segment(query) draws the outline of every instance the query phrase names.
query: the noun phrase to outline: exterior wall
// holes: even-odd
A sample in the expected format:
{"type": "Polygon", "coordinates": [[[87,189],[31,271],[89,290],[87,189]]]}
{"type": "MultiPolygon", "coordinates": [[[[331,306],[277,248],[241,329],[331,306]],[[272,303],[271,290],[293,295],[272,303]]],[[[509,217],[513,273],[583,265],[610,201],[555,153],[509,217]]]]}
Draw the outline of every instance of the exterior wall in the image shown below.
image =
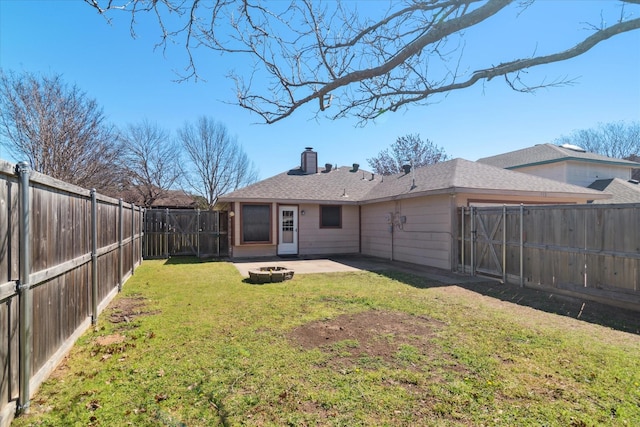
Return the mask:
{"type": "Polygon", "coordinates": [[[598,179],[603,179],[620,178],[624,180],[628,180],[631,179],[632,169],[627,167],[614,166],[588,163],[568,162],[567,167],[567,182],[573,184],[585,187],[588,186],[598,179]]]}
{"type": "MultiPolygon", "coordinates": [[[[320,206],[316,204],[300,204],[298,208],[298,255],[326,255],[359,253],[359,207],[354,205],[342,205],[342,228],[320,228],[320,206]]],[[[241,233],[240,203],[234,203],[232,208],[235,212],[233,219],[233,242],[231,256],[236,258],[276,256],[278,239],[278,204],[273,202],[271,212],[271,234],[272,240],[271,244],[242,244],[241,233]]]]}
{"type": "Polygon", "coordinates": [[[391,232],[391,215],[394,211],[396,205],[392,202],[363,205],[361,209],[361,234],[362,253],[368,255],[388,259],[392,259],[392,251],[391,247],[392,243],[391,232]]]}
{"type": "Polygon", "coordinates": [[[445,195],[401,200],[362,206],[362,253],[368,255],[400,261],[446,269],[452,269],[452,217],[450,196],[445,195]]]}
{"type": "Polygon", "coordinates": [[[541,165],[531,166],[512,169],[514,171],[533,175],[562,182],[567,182],[567,173],[566,162],[560,162],[554,163],[541,165]]]}
{"type": "Polygon", "coordinates": [[[632,169],[624,166],[618,166],[596,163],[569,161],[561,162],[534,166],[512,169],[515,171],[576,185],[584,187],[587,187],[595,181],[599,179],[603,179],[620,178],[624,180],[631,180],[632,169]]]}
{"type": "Polygon", "coordinates": [[[314,204],[301,204],[299,207],[298,239],[300,255],[310,255],[359,253],[359,207],[354,205],[342,205],[342,228],[320,228],[320,205],[314,204]]]}

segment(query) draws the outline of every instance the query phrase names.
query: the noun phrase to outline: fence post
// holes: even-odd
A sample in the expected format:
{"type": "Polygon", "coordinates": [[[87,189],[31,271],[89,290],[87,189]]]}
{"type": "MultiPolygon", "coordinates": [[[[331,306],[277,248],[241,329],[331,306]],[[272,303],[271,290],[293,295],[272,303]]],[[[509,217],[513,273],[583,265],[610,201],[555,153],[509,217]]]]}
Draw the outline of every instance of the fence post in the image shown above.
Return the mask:
{"type": "Polygon", "coordinates": [[[17,407],[17,414],[28,412],[30,403],[30,390],[32,347],[32,296],[30,288],[31,257],[30,232],[30,203],[29,196],[30,168],[28,162],[20,162],[16,167],[16,172],[19,176],[20,195],[19,244],[19,263],[20,267],[17,288],[19,296],[19,393],[17,407]]]}
{"type": "Polygon", "coordinates": [[[135,223],[135,204],[131,203],[131,215],[132,213],[131,220],[132,225],[131,228],[131,258],[132,262],[131,271],[131,275],[133,275],[135,271],[136,258],[135,253],[135,228],[136,230],[135,223]]]}
{"type": "Polygon", "coordinates": [[[169,221],[170,217],[169,210],[170,209],[166,208],[165,213],[165,255],[168,260],[169,257],[169,221]]]}
{"type": "Polygon", "coordinates": [[[462,273],[464,274],[466,273],[465,258],[465,208],[463,205],[461,208],[461,225],[460,229],[461,243],[461,253],[462,273]]]}
{"type": "Polygon", "coordinates": [[[98,235],[97,226],[97,204],[96,191],[95,188],[91,190],[91,223],[92,227],[91,231],[92,249],[92,293],[91,297],[92,311],[92,316],[91,323],[95,325],[97,321],[98,317],[98,255],[97,251],[98,245],[97,239],[98,235]]]}
{"type": "Polygon", "coordinates": [[[476,271],[475,266],[475,250],[476,246],[475,237],[476,230],[475,229],[475,211],[474,207],[470,207],[470,261],[471,275],[474,276],[476,271]]]}
{"type": "Polygon", "coordinates": [[[507,240],[506,221],[507,217],[506,210],[506,205],[503,205],[502,221],[503,231],[503,235],[502,258],[503,279],[503,283],[507,284],[506,275],[507,277],[506,268],[506,250],[507,240]]]}
{"type": "Polygon", "coordinates": [[[524,206],[521,202],[520,207],[520,287],[524,287],[524,233],[523,226],[524,222],[523,220],[524,210],[524,206]]]}
{"type": "Polygon", "coordinates": [[[118,226],[119,245],[118,247],[119,251],[118,258],[118,292],[122,291],[123,279],[123,231],[124,227],[123,224],[123,199],[121,198],[119,199],[118,214],[119,219],[118,226]]]}
{"type": "Polygon", "coordinates": [[[197,257],[200,258],[200,213],[200,209],[197,209],[197,234],[196,238],[197,252],[197,257]]]}

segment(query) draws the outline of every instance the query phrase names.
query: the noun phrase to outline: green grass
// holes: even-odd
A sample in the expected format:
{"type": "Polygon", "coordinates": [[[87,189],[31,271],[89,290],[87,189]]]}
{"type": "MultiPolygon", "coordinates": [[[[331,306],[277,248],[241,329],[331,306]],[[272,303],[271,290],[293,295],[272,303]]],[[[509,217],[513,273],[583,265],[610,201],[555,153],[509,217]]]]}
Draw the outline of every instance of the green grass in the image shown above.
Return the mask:
{"type": "Polygon", "coordinates": [[[246,283],[231,264],[220,262],[168,263],[164,261],[145,261],[93,328],[83,335],[60,370],[44,383],[32,401],[30,415],[17,418],[13,425],[94,426],[329,425],[333,426],[414,425],[569,426],[640,425],[640,336],[494,299],[460,287],[436,286],[414,276],[398,274],[354,273],[299,275],[284,283],[253,285],[246,283]],[[290,335],[294,329],[315,322],[340,320],[340,316],[371,312],[405,313],[409,319],[429,320],[433,332],[427,337],[410,336],[404,342],[392,331],[375,338],[394,346],[389,358],[367,354],[363,338],[350,338],[324,346],[303,349],[290,335]],[[117,324],[109,321],[120,301],[135,298],[145,305],[137,310],[147,313],[117,324]]]}

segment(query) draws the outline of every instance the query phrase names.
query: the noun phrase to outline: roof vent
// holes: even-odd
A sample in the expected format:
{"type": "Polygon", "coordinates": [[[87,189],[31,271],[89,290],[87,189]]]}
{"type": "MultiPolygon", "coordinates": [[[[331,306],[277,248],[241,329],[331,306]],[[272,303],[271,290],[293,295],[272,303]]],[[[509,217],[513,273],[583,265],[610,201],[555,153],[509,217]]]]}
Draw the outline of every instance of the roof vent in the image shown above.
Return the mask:
{"type": "Polygon", "coordinates": [[[635,179],[632,179],[628,180],[629,183],[637,185],[640,184],[640,181],[639,181],[635,179]]]}
{"type": "Polygon", "coordinates": [[[357,163],[353,163],[352,168],[352,172],[357,172],[359,168],[359,164],[357,163]]]}
{"type": "Polygon", "coordinates": [[[411,165],[409,164],[405,164],[401,166],[403,167],[402,168],[405,174],[405,175],[410,173],[411,169],[411,165]]]}
{"type": "Polygon", "coordinates": [[[585,152],[587,151],[583,148],[579,146],[571,144],[566,143],[561,146],[561,147],[567,149],[578,152],[585,152]]]}
{"type": "Polygon", "coordinates": [[[325,172],[330,172],[332,169],[332,164],[328,163],[326,163],[325,166],[325,172]]]}

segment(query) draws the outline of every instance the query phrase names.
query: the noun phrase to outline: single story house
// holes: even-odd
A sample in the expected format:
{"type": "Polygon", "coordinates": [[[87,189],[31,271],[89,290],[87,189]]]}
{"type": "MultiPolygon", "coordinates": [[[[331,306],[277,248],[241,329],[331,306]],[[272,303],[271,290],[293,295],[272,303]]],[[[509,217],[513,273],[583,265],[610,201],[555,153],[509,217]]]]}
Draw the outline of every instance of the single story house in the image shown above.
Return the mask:
{"type": "Polygon", "coordinates": [[[300,167],[288,171],[219,197],[219,201],[229,203],[231,223],[229,252],[232,258],[297,255],[304,256],[347,254],[360,254],[453,270],[457,267],[457,238],[458,208],[476,205],[499,204],[550,204],[582,203],[611,197],[599,191],[466,160],[460,158],[412,170],[408,165],[401,174],[381,176],[362,170],[355,164],[351,167],[334,167],[327,163],[324,168],[318,168],[317,153],[308,147],[302,154],[300,167]]]}

